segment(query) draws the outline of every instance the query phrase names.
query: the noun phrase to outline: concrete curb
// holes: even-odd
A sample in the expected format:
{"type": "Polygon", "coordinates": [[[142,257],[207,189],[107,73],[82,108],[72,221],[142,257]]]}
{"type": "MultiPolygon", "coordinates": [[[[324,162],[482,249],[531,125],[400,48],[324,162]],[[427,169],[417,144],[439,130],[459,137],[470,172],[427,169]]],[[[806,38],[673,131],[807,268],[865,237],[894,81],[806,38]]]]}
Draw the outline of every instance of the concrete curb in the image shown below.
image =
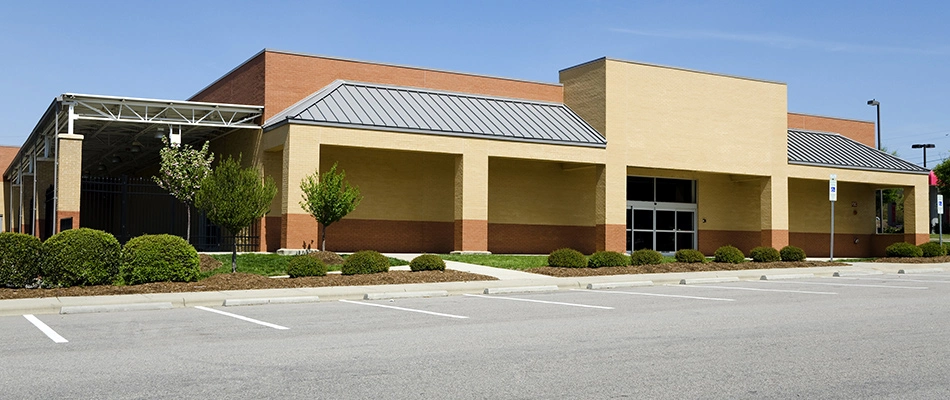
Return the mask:
{"type": "Polygon", "coordinates": [[[555,292],[559,290],[558,286],[551,285],[549,286],[540,286],[518,287],[485,288],[483,294],[509,294],[532,293],[546,293],[555,292]]]}
{"type": "Polygon", "coordinates": [[[448,292],[444,290],[438,291],[428,291],[406,292],[394,292],[372,293],[366,293],[363,297],[364,300],[380,300],[399,299],[420,298],[443,297],[448,297],[448,292]]]}
{"type": "Polygon", "coordinates": [[[897,274],[905,274],[924,273],[942,272],[946,271],[942,268],[919,268],[915,269],[900,269],[897,274]]]}
{"type": "Polygon", "coordinates": [[[103,305],[75,306],[66,306],[61,308],[60,314],[74,314],[97,313],[112,312],[133,311],[154,310],[173,309],[171,302],[159,302],[157,303],[147,303],[125,304],[103,305]]]}
{"type": "Polygon", "coordinates": [[[261,298],[255,299],[225,299],[222,305],[227,307],[234,306],[261,305],[270,304],[290,304],[315,303],[320,301],[318,296],[300,296],[298,297],[261,298]]]}
{"type": "Polygon", "coordinates": [[[587,289],[593,290],[610,289],[620,288],[639,287],[643,287],[652,286],[655,284],[651,281],[636,281],[632,282],[625,282],[603,283],[591,283],[587,285],[587,289]]]}
{"type": "Polygon", "coordinates": [[[716,283],[738,282],[741,280],[737,277],[718,277],[714,278],[691,278],[681,279],[680,282],[681,285],[699,284],[716,283]]]}
{"type": "Polygon", "coordinates": [[[810,272],[805,274],[770,274],[761,276],[760,280],[779,280],[796,279],[800,279],[813,278],[816,276],[810,272]]]}
{"type": "Polygon", "coordinates": [[[881,275],[884,273],[881,271],[840,271],[832,273],[834,277],[844,277],[865,276],[877,275],[881,275]]]}

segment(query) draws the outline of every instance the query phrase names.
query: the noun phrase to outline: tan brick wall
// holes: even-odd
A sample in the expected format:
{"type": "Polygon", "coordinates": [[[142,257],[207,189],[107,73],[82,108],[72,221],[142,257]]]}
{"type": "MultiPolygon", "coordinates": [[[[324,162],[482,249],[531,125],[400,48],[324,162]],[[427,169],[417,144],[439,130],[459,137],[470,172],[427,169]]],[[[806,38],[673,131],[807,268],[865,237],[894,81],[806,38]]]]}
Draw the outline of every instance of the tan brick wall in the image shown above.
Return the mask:
{"type": "Polygon", "coordinates": [[[569,107],[602,135],[606,135],[606,92],[606,71],[605,67],[606,59],[602,59],[560,71],[560,81],[564,86],[564,101],[569,107]]]}
{"type": "Polygon", "coordinates": [[[597,170],[594,165],[571,164],[503,158],[490,158],[488,165],[489,170],[488,219],[490,224],[517,224],[538,225],[583,226],[591,228],[595,225],[595,211],[598,206],[595,202],[596,176],[597,170]]]}
{"type": "MultiPolygon", "coordinates": [[[[799,232],[828,233],[830,229],[830,220],[831,206],[828,196],[828,181],[813,180],[791,179],[789,185],[791,195],[789,212],[794,216],[790,222],[790,232],[799,232]]],[[[835,205],[835,232],[843,234],[873,234],[876,229],[876,221],[875,190],[870,184],[845,182],[838,182],[838,200],[835,205]]]]}
{"type": "Polygon", "coordinates": [[[58,192],[57,208],[60,213],[64,211],[73,211],[78,213],[80,209],[81,175],[82,165],[82,141],[81,136],[77,138],[63,138],[59,140],[58,192]]]}
{"type": "Polygon", "coordinates": [[[826,132],[834,132],[850,138],[873,148],[876,148],[876,128],[874,122],[812,115],[795,113],[788,113],[788,128],[826,132]]]}

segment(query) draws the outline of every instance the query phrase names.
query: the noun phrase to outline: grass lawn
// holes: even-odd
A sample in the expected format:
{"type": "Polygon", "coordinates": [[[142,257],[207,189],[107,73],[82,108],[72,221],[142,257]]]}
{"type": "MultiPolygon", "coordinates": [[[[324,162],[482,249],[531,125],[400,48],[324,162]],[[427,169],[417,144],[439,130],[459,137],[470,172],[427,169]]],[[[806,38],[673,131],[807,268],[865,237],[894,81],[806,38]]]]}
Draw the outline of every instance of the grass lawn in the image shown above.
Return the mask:
{"type": "MultiPolygon", "coordinates": [[[[507,269],[520,270],[524,270],[537,267],[547,266],[547,255],[499,255],[495,254],[487,255],[463,255],[443,254],[439,256],[446,260],[507,269]]],[[[664,256],[662,263],[676,262],[674,258],[670,256],[664,256]]],[[[628,262],[629,265],[629,256],[627,256],[628,262]]]]}
{"type": "MultiPolygon", "coordinates": [[[[285,275],[288,263],[293,256],[288,256],[269,253],[247,253],[237,255],[237,271],[265,276],[276,276],[285,275]]],[[[222,262],[222,266],[212,271],[202,274],[202,278],[223,273],[231,273],[231,254],[211,254],[212,257],[222,262]]],[[[406,261],[393,258],[389,258],[391,266],[409,265],[406,261]]],[[[340,265],[328,265],[328,271],[340,271],[340,265]]],[[[348,254],[341,255],[344,259],[348,257],[348,254]]]]}

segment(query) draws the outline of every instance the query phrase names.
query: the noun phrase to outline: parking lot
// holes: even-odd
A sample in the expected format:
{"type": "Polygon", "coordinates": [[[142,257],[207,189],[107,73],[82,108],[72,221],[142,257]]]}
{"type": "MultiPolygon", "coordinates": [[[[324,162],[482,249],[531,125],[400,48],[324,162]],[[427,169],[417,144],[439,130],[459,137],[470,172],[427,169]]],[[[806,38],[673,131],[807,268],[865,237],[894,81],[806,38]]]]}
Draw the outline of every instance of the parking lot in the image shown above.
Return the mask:
{"type": "Polygon", "coordinates": [[[374,301],[343,300],[318,303],[232,307],[191,307],[166,310],[91,314],[0,317],[3,361],[1,384],[9,398],[273,398],[343,397],[348,398],[615,398],[760,398],[765,397],[880,398],[946,398],[950,393],[947,333],[950,328],[950,272],[906,275],[895,274],[641,287],[605,290],[574,289],[540,294],[480,295],[374,301]]]}

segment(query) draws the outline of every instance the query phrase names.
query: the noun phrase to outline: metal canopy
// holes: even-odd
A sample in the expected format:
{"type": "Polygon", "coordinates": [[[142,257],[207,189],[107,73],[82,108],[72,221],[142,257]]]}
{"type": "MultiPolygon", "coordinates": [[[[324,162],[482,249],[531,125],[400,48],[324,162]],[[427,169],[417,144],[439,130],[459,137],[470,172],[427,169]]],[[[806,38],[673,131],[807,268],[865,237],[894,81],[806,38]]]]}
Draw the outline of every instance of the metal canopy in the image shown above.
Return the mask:
{"type": "Polygon", "coordinates": [[[8,181],[19,184],[22,176],[32,174],[37,160],[55,160],[55,138],[59,135],[71,134],[83,136],[83,173],[106,173],[113,175],[129,173],[157,160],[157,149],[162,145],[161,138],[171,132],[181,133],[183,143],[196,144],[222,136],[239,129],[260,129],[260,118],[263,113],[263,106],[257,106],[76,94],[67,93],[57,97],[48,108],[4,174],[8,181]]]}
{"type": "Polygon", "coordinates": [[[849,169],[922,174],[928,174],[929,170],[894,156],[868,146],[836,133],[819,132],[796,129],[788,129],[788,143],[787,155],[789,164],[818,166],[849,169]]]}

